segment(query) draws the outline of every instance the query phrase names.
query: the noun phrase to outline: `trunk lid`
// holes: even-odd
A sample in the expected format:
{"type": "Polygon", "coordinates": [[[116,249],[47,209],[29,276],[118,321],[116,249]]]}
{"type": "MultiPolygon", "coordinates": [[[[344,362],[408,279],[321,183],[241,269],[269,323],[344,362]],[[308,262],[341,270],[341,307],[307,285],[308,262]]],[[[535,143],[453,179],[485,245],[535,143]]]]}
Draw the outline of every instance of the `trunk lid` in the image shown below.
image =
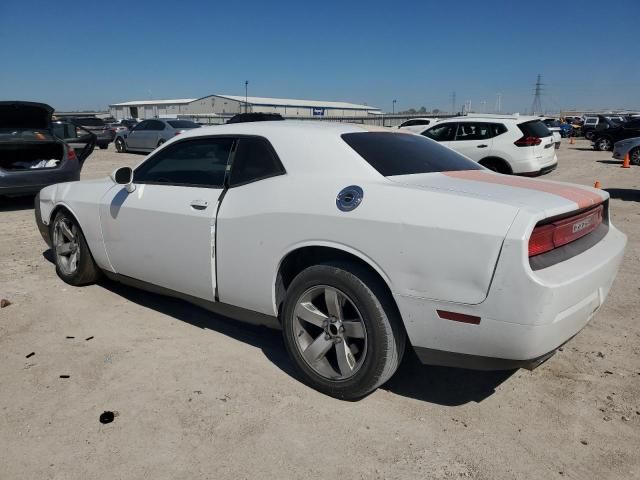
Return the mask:
{"type": "Polygon", "coordinates": [[[394,176],[386,177],[390,180],[411,187],[449,191],[456,194],[480,198],[535,212],[542,212],[546,218],[558,215],[600,204],[608,198],[608,194],[601,190],[567,183],[498,174],[487,170],[464,170],[448,172],[394,176]]]}
{"type": "Polygon", "coordinates": [[[42,103],[21,101],[2,101],[0,104],[0,129],[22,129],[45,130],[50,130],[52,117],[54,110],[51,106],[42,103]]]}

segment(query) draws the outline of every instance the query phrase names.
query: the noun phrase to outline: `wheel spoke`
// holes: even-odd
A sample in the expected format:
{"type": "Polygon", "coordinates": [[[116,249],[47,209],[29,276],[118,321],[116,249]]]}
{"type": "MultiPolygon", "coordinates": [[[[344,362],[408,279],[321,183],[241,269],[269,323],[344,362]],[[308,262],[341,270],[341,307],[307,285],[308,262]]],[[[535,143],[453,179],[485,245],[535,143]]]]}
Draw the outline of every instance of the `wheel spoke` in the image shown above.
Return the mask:
{"type": "Polygon", "coordinates": [[[64,221],[59,222],[60,229],[63,234],[68,240],[72,240],[74,239],[74,235],[67,225],[64,221]]]}
{"type": "Polygon", "coordinates": [[[327,316],[319,310],[310,302],[300,302],[296,308],[295,315],[300,319],[317,326],[321,328],[324,326],[324,322],[327,320],[327,316]]]}
{"type": "Polygon", "coordinates": [[[342,319],[343,317],[342,305],[340,296],[336,290],[332,288],[325,288],[324,295],[328,311],[329,314],[337,319],[342,319]]]}
{"type": "Polygon", "coordinates": [[[333,341],[325,338],[325,333],[323,332],[304,350],[303,355],[308,362],[312,364],[323,358],[333,345],[333,341]]]}
{"type": "Polygon", "coordinates": [[[345,330],[345,336],[352,338],[364,338],[365,336],[363,325],[360,321],[356,320],[355,321],[349,320],[341,322],[345,330]]]}
{"type": "Polygon", "coordinates": [[[56,253],[59,255],[64,255],[64,256],[68,255],[72,253],[72,244],[70,243],[63,243],[63,244],[56,246],[56,253]]]}
{"type": "Polygon", "coordinates": [[[338,367],[342,376],[349,376],[353,371],[356,365],[355,359],[350,349],[345,340],[344,340],[336,344],[336,352],[338,367]]]}
{"type": "Polygon", "coordinates": [[[76,251],[71,254],[69,258],[69,268],[70,272],[75,272],[75,271],[77,267],[78,256],[78,252],[76,251]]]}

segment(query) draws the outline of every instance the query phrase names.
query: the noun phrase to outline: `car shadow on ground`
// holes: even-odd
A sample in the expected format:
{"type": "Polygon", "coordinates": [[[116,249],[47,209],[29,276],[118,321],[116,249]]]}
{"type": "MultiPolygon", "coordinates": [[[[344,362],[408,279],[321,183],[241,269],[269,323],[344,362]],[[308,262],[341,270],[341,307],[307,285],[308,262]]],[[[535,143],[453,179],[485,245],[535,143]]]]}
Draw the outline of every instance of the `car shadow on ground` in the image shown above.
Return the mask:
{"type": "Polygon", "coordinates": [[[570,147],[567,149],[571,150],[586,151],[592,152],[596,151],[592,148],[580,147],[570,147]]]}
{"type": "Polygon", "coordinates": [[[640,202],[640,189],[629,189],[611,188],[609,189],[605,189],[610,195],[611,199],[619,199],[625,201],[631,201],[640,202]]]}
{"type": "MultiPolygon", "coordinates": [[[[132,302],[192,325],[198,328],[212,330],[260,349],[266,358],[288,375],[299,380],[286,351],[281,332],[265,327],[248,324],[210,311],[179,299],[149,292],[116,282],[105,278],[99,282],[100,286],[132,302]]],[[[398,395],[440,405],[453,406],[461,405],[471,402],[480,402],[494,393],[496,388],[512,375],[515,371],[488,372],[422,365],[411,348],[408,348],[403,361],[395,375],[381,388],[398,395]]],[[[52,250],[43,251],[44,258],[53,263],[52,250]]]]}
{"type": "Polygon", "coordinates": [[[622,165],[623,162],[620,160],[597,160],[598,163],[610,165],[622,165]]]}
{"type": "Polygon", "coordinates": [[[4,197],[0,196],[0,212],[4,212],[25,210],[34,209],[34,199],[35,195],[28,195],[30,196],[8,197],[4,197]]]}

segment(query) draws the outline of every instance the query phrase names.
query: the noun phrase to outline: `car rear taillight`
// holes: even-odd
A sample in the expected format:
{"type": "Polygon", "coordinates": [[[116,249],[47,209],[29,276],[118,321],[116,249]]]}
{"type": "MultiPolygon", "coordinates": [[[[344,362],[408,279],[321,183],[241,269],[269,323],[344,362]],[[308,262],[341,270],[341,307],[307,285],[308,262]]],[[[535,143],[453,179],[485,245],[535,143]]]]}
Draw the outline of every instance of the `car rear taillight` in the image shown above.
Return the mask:
{"type": "Polygon", "coordinates": [[[542,141],[540,137],[530,136],[524,136],[514,142],[515,145],[519,147],[523,147],[534,146],[540,145],[542,141]]]}
{"type": "Polygon", "coordinates": [[[72,161],[73,161],[77,160],[77,156],[75,151],[72,147],[68,147],[67,158],[67,160],[72,161]]]}
{"type": "Polygon", "coordinates": [[[602,224],[603,218],[604,207],[600,204],[599,206],[583,213],[555,221],[551,223],[535,227],[529,241],[528,252],[529,258],[541,254],[570,243],[594,231],[602,224]]]}

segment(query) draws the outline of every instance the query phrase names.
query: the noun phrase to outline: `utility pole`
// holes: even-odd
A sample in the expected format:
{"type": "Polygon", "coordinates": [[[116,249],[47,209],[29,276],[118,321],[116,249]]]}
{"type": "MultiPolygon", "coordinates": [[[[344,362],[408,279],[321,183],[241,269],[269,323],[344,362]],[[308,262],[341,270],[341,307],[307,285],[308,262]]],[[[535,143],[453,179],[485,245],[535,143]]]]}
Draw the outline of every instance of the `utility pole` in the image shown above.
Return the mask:
{"type": "Polygon", "coordinates": [[[496,113],[501,113],[501,102],[502,94],[498,92],[496,100],[496,104],[495,109],[496,113]]]}
{"type": "Polygon", "coordinates": [[[454,116],[456,112],[456,93],[455,91],[451,93],[452,101],[452,107],[451,112],[454,116]]]}
{"type": "Polygon", "coordinates": [[[248,113],[248,80],[246,80],[245,83],[245,113],[248,113]]]}
{"type": "Polygon", "coordinates": [[[542,75],[538,74],[536,83],[535,85],[534,98],[531,111],[532,115],[543,114],[541,96],[542,98],[543,86],[544,85],[541,81],[542,75]]]}
{"type": "Polygon", "coordinates": [[[395,114],[395,105],[397,101],[395,98],[393,101],[392,99],[392,114],[395,114]]]}

